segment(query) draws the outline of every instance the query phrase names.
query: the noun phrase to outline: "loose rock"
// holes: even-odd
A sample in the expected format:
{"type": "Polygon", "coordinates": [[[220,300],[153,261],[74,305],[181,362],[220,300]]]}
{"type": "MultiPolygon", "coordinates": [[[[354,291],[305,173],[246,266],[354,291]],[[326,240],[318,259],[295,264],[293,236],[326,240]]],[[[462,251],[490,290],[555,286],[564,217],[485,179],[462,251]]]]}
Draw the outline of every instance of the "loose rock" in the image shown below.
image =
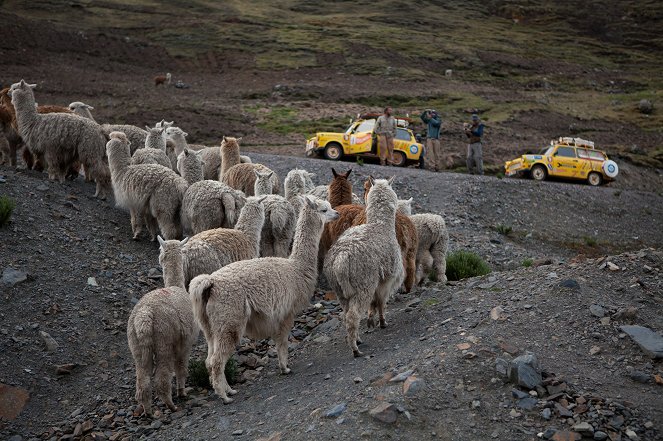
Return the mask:
{"type": "Polygon", "coordinates": [[[511,361],[510,378],[513,383],[528,389],[534,389],[542,383],[542,379],[537,358],[533,353],[528,353],[515,358],[511,361]]]}
{"type": "Polygon", "coordinates": [[[636,325],[632,326],[627,325],[621,326],[621,330],[625,332],[640,346],[642,350],[654,359],[659,359],[663,358],[663,337],[648,328],[636,325]]]}
{"type": "Polygon", "coordinates": [[[2,278],[2,283],[10,286],[14,286],[19,283],[26,281],[28,275],[24,272],[10,267],[6,267],[3,271],[2,278]]]}
{"type": "Polygon", "coordinates": [[[324,416],[328,418],[335,418],[341,415],[347,408],[347,403],[340,403],[332,408],[325,412],[324,416]]]}
{"type": "Polygon", "coordinates": [[[396,422],[398,415],[397,407],[390,403],[383,402],[369,411],[369,414],[375,419],[382,422],[389,424],[396,422]]]}
{"type": "Polygon", "coordinates": [[[41,337],[45,344],[46,348],[48,352],[52,352],[56,351],[59,347],[59,345],[51,335],[44,331],[39,331],[39,333],[41,337]]]}

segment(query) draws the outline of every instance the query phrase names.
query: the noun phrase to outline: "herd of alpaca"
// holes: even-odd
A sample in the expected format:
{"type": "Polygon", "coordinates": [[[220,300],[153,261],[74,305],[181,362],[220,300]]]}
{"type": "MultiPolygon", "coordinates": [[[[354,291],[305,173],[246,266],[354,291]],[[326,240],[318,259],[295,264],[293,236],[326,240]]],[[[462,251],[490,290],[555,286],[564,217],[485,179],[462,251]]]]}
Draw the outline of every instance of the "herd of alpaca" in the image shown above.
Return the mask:
{"type": "Polygon", "coordinates": [[[236,392],[229,386],[223,369],[242,337],[274,339],[281,373],[288,374],[288,337],[298,314],[308,305],[322,273],[343,308],[347,343],[356,358],[363,355],[358,349],[360,319],[367,314],[369,327],[386,327],[385,310],[388,299],[399,289],[408,292],[430,274],[445,282],[448,233],[442,216],[431,214],[411,214],[412,199],[399,201],[390,180],[369,178],[364,184],[364,199],[353,193],[349,170],[341,174],[332,168],[333,178],[329,185],[315,187],[312,174],[305,170],[291,170],[283,181],[283,196],[278,174],[240,154],[239,138],[224,137],[219,148],[187,144],[185,131],[164,120],[145,130],[129,125],[99,125],[91,115],[92,106],[76,101],[62,112],[46,113],[36,108],[32,86],[23,81],[2,92],[11,101],[12,111],[6,109],[7,99],[0,99],[0,152],[15,166],[17,151],[23,147],[28,168],[38,163],[47,168],[50,178],[62,181],[72,167],[77,175],[81,167],[87,181],[95,181],[99,198],[112,195],[117,206],[129,212],[133,239],[139,239],[145,225],[151,241],[158,240],[164,287],[145,294],[133,309],[127,324],[127,338],[136,368],[136,398],[146,415],[152,416],[152,388],[167,407],[175,409],[172,397],[172,377],[176,376],[177,396],[183,396],[189,355],[201,329],[209,348],[206,363],[212,386],[226,404],[236,392]]]}

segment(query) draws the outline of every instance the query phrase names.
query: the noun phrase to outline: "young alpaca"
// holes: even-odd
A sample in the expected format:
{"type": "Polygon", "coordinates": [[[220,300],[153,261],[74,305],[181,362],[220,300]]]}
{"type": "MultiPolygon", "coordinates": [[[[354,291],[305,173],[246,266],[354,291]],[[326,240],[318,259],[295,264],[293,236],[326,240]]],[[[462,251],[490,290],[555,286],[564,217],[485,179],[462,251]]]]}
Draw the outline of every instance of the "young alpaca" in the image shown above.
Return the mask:
{"type": "MultiPolygon", "coordinates": [[[[238,142],[229,142],[235,138],[224,138],[221,147],[221,155],[222,159],[220,176],[220,180],[227,185],[243,192],[248,196],[253,196],[256,177],[255,172],[268,173],[273,171],[261,164],[247,163],[241,163],[241,159],[239,153],[239,146],[238,142]]],[[[272,194],[279,194],[279,180],[277,174],[272,174],[270,179],[272,182],[272,194]]]]}
{"type": "Polygon", "coordinates": [[[137,239],[142,227],[142,220],[145,219],[152,240],[155,240],[157,225],[167,240],[181,237],[180,208],[183,197],[188,187],[187,182],[170,169],[154,164],[130,165],[129,142],[126,136],[120,132],[112,132],[111,138],[106,147],[108,155],[114,193],[117,206],[128,208],[131,215],[133,238],[137,239]]]}
{"type": "Polygon", "coordinates": [[[96,122],[93,116],[90,111],[95,108],[82,102],[73,102],[68,105],[69,110],[78,115],[89,119],[96,122]]]}
{"type": "Polygon", "coordinates": [[[411,204],[413,199],[407,200],[399,200],[398,205],[399,212],[408,215],[417,230],[418,244],[416,260],[416,285],[421,284],[432,270],[438,282],[446,283],[447,279],[446,274],[446,255],[448,250],[449,236],[445,221],[442,216],[435,214],[428,213],[411,215],[411,204]]]}
{"type": "Polygon", "coordinates": [[[110,188],[110,175],[105,152],[105,139],[98,124],[90,120],[68,113],[58,113],[40,114],[37,110],[34,95],[32,89],[37,85],[30,85],[22,81],[12,85],[9,92],[15,109],[18,126],[18,131],[23,139],[37,157],[43,156],[48,164],[49,179],[57,179],[63,183],[72,164],[79,160],[89,173],[92,179],[96,180],[96,189],[95,196],[104,199],[110,188]]]}
{"type": "Polygon", "coordinates": [[[368,326],[375,327],[374,312],[378,312],[380,327],[386,327],[384,312],[386,303],[389,297],[402,283],[404,279],[403,263],[395,231],[397,200],[396,194],[392,189],[389,180],[375,180],[369,193],[366,211],[366,223],[349,229],[339,238],[329,251],[324,263],[324,273],[332,289],[337,295],[345,314],[344,319],[347,331],[347,341],[355,357],[363,356],[357,346],[359,340],[358,331],[361,316],[367,309],[369,313],[368,326]]]}
{"type": "Polygon", "coordinates": [[[148,134],[145,140],[145,147],[137,150],[133,154],[131,160],[131,165],[150,164],[157,164],[172,169],[176,168],[176,164],[173,164],[166,153],[166,137],[165,128],[161,127],[150,128],[146,126],[148,134]]]}
{"type": "Polygon", "coordinates": [[[178,410],[172,401],[171,380],[174,372],[176,377],[178,396],[187,396],[184,389],[189,356],[193,343],[197,340],[199,330],[195,322],[188,294],[184,288],[184,279],[182,265],[182,246],[186,244],[187,238],[182,241],[173,240],[165,241],[158,235],[160,247],[159,261],[163,270],[164,288],[152,291],[143,296],[133,309],[128,320],[127,330],[128,344],[134,360],[136,371],[136,401],[142,405],[145,414],[152,417],[152,404],[151,377],[154,370],[154,379],[157,396],[173,411],[178,410]]]}
{"type": "Polygon", "coordinates": [[[287,366],[288,337],[294,323],[294,317],[307,305],[316,285],[318,273],[316,263],[318,243],[325,223],[339,216],[330,206],[328,202],[307,197],[298,220],[292,252],[289,258],[269,257],[236,262],[208,275],[202,275],[193,279],[190,286],[190,295],[196,320],[203,331],[209,348],[206,363],[215,392],[227,403],[233,402],[228,396],[237,392],[229,387],[224,372],[225,365],[244,334],[255,339],[272,337],[275,341],[281,372],[285,374],[292,372],[287,366]]]}
{"type": "Polygon", "coordinates": [[[289,255],[290,247],[294,234],[297,220],[297,216],[293,207],[287,199],[279,195],[272,194],[272,184],[271,177],[273,172],[267,173],[260,173],[256,171],[256,179],[254,187],[254,192],[256,196],[265,196],[265,222],[262,230],[260,246],[261,253],[261,257],[267,257],[271,256],[280,257],[286,257],[289,255]]]}
{"type": "Polygon", "coordinates": [[[222,267],[236,261],[256,258],[260,256],[260,240],[262,228],[265,220],[265,213],[263,204],[265,197],[249,197],[241,211],[240,216],[234,229],[220,228],[204,231],[192,237],[183,250],[185,282],[187,286],[194,277],[201,274],[210,274],[222,267]]]}

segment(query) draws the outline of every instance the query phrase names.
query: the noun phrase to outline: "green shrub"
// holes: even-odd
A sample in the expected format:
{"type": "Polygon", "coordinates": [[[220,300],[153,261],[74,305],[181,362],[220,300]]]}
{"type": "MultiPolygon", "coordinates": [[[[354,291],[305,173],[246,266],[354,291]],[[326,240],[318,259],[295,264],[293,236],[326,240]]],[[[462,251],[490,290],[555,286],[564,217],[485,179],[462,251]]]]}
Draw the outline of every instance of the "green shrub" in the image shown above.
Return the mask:
{"type": "Polygon", "coordinates": [[[499,172],[496,174],[496,178],[499,179],[503,179],[505,176],[503,172],[499,172]]]}
{"type": "Polygon", "coordinates": [[[6,196],[0,196],[0,228],[8,224],[10,220],[13,210],[15,207],[15,202],[10,198],[6,196]]]}
{"type": "Polygon", "coordinates": [[[494,229],[499,233],[503,235],[508,236],[512,231],[512,227],[508,225],[502,224],[497,224],[494,229]]]}
{"type": "Polygon", "coordinates": [[[481,257],[474,253],[468,251],[458,250],[448,255],[446,273],[448,280],[455,281],[467,278],[485,275],[491,272],[490,268],[486,262],[481,257]]]}
{"type": "Polygon", "coordinates": [[[584,243],[588,246],[593,247],[597,245],[597,241],[595,238],[587,236],[584,236],[583,239],[584,243]]]}
{"type": "Polygon", "coordinates": [[[525,258],[522,262],[522,266],[528,268],[526,267],[531,267],[533,263],[533,259],[529,258],[525,258]]]}
{"type": "MultiPolygon", "coordinates": [[[[189,374],[189,383],[193,386],[207,389],[211,389],[212,386],[209,380],[209,374],[205,365],[205,361],[201,360],[191,359],[188,366],[189,374]]],[[[237,379],[237,364],[234,358],[230,358],[226,364],[225,371],[226,378],[229,384],[234,384],[237,379]]]]}

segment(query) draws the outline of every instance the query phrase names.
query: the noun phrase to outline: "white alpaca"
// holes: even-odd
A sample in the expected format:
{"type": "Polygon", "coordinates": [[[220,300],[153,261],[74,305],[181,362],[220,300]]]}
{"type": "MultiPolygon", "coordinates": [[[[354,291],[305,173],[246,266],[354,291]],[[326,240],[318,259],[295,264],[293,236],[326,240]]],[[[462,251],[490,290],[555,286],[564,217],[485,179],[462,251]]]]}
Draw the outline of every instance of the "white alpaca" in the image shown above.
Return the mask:
{"type": "Polygon", "coordinates": [[[391,187],[391,181],[379,179],[374,181],[371,177],[372,186],[368,194],[366,210],[366,223],[349,229],[337,240],[328,252],[324,262],[324,273],[332,289],[336,294],[345,313],[344,319],[347,331],[347,341],[355,357],[362,356],[357,346],[359,339],[358,330],[362,313],[369,310],[369,328],[375,325],[373,314],[376,309],[379,316],[380,327],[386,327],[384,309],[389,296],[396,291],[403,282],[405,277],[402,257],[395,230],[395,221],[398,197],[391,187]]]}
{"type": "Polygon", "coordinates": [[[178,396],[185,396],[185,381],[187,374],[187,365],[191,348],[198,336],[199,329],[195,323],[188,293],[184,288],[184,279],[182,265],[182,246],[186,243],[186,239],[181,242],[176,240],[164,241],[159,235],[160,250],[159,261],[163,270],[164,288],[154,290],[143,296],[133,309],[128,320],[127,331],[128,344],[134,360],[136,369],[136,399],[147,415],[152,416],[151,403],[152,403],[151,378],[154,371],[156,394],[173,411],[177,410],[172,400],[171,381],[174,372],[176,377],[178,396]]]}
{"type": "Polygon", "coordinates": [[[261,251],[261,257],[267,257],[271,256],[280,257],[286,257],[289,255],[290,247],[294,234],[297,220],[297,215],[291,203],[283,197],[279,195],[272,194],[272,183],[271,179],[273,172],[267,173],[260,173],[255,170],[256,178],[254,186],[254,194],[257,196],[265,196],[264,204],[265,208],[265,221],[262,230],[260,247],[261,251]]]}
{"type": "Polygon", "coordinates": [[[282,373],[286,374],[291,372],[287,365],[288,345],[288,336],[293,325],[295,316],[308,304],[317,282],[317,249],[325,222],[338,218],[338,213],[330,207],[328,202],[308,197],[299,217],[292,252],[289,258],[269,257],[236,262],[208,275],[201,275],[191,281],[190,292],[195,318],[204,333],[209,348],[206,363],[215,392],[228,404],[233,400],[227,396],[237,393],[228,385],[224,372],[225,366],[243,335],[258,339],[272,337],[276,343],[279,365],[282,373]]]}
{"type": "Polygon", "coordinates": [[[148,164],[157,164],[173,170],[175,167],[166,153],[166,136],[165,131],[166,129],[159,124],[158,126],[154,128],[146,127],[148,133],[145,142],[144,148],[136,150],[133,154],[131,160],[131,165],[148,164]]]}

